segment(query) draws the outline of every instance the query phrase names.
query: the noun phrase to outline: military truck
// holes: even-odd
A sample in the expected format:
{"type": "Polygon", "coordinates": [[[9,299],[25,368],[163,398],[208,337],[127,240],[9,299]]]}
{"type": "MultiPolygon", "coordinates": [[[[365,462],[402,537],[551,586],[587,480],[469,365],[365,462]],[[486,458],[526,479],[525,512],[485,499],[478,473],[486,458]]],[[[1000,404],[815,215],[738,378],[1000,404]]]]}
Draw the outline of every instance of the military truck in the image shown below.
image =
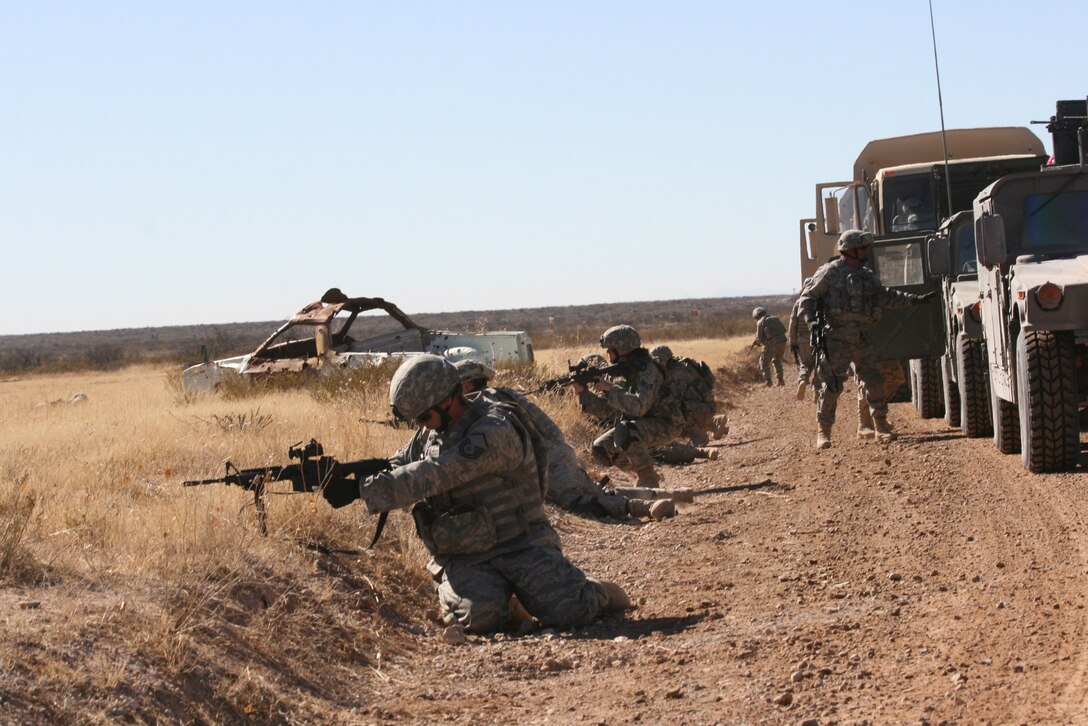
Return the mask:
{"type": "Polygon", "coordinates": [[[927,262],[929,274],[941,278],[946,350],[940,360],[945,419],[949,426],[959,427],[967,437],[989,436],[992,432],[989,398],[989,389],[976,258],[973,211],[959,211],[943,223],[936,233],[927,240],[927,262]]]}
{"type": "Polygon", "coordinates": [[[1081,456],[1081,412],[1088,403],[1088,165],[1084,154],[1088,151],[1088,103],[1081,101],[1060,101],[1048,127],[1054,138],[1054,162],[1042,170],[1005,176],[984,189],[974,201],[974,219],[984,333],[989,370],[994,443],[1002,453],[1020,452],[1024,466],[1034,473],[1074,468],[1081,456]]]}
{"type": "MultiPolygon", "coordinates": [[[[835,255],[835,245],[840,232],[854,227],[875,235],[869,263],[886,286],[917,294],[938,290],[941,281],[927,273],[925,239],[956,211],[969,209],[976,194],[989,183],[1007,173],[1037,168],[1046,158],[1042,141],[1026,127],[994,127],[988,128],[956,129],[869,141],[855,161],[852,180],[816,184],[816,216],[801,223],[801,278],[811,276],[819,266],[835,255]]],[[[946,350],[941,300],[935,300],[922,306],[887,310],[873,331],[872,344],[880,360],[910,360],[911,398],[922,417],[939,417],[944,410],[940,361],[946,350]]]]}

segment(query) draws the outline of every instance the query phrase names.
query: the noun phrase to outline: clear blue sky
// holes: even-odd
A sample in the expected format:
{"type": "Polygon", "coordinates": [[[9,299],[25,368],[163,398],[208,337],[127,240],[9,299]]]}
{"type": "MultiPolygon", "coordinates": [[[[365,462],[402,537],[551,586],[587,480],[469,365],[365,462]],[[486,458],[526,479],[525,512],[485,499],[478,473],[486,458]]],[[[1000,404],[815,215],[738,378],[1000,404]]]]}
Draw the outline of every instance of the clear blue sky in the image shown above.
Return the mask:
{"type": "MultiPolygon", "coordinates": [[[[869,139],[939,129],[928,6],[925,0],[812,2],[579,1],[517,2],[202,2],[0,0],[0,232],[5,276],[0,289],[0,334],[281,319],[334,285],[353,295],[385,296],[412,313],[792,291],[798,282],[797,219],[813,214],[813,184],[849,177],[855,156],[869,139]]],[[[1062,30],[1088,28],[1088,2],[1065,0],[1038,5],[1008,0],[934,0],[947,127],[1019,125],[1052,115],[1055,100],[1088,95],[1084,43],[1062,30]]]]}

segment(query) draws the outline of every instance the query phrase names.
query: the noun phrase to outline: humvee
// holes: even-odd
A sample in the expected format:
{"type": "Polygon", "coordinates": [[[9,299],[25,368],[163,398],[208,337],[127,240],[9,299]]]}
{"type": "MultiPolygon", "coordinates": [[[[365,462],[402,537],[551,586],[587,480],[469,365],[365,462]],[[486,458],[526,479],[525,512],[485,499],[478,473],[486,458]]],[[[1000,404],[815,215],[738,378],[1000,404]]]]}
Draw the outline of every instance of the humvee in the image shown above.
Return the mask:
{"type": "Polygon", "coordinates": [[[1080,412],[1088,403],[1088,166],[1085,155],[1088,150],[1088,104],[1083,101],[1058,101],[1058,111],[1048,127],[1054,137],[1054,163],[1036,172],[1013,174],[997,180],[980,193],[974,201],[974,219],[985,342],[988,356],[994,443],[1002,453],[1020,452],[1024,466],[1033,473],[1074,468],[1081,454],[1080,412]]]}
{"type": "MultiPolygon", "coordinates": [[[[945,218],[969,208],[976,194],[989,183],[1007,173],[1036,168],[1046,160],[1043,143],[1031,130],[1020,126],[948,130],[870,141],[855,161],[852,181],[821,183],[816,186],[816,217],[801,221],[801,279],[811,276],[819,266],[837,254],[834,247],[841,232],[851,228],[865,230],[875,236],[869,264],[886,286],[921,294],[939,289],[940,280],[927,274],[925,240],[945,218]]],[[[922,417],[939,417],[943,410],[940,361],[946,350],[941,300],[934,300],[924,305],[888,310],[872,331],[872,344],[879,360],[910,360],[911,398],[922,417]]]]}
{"type": "Polygon", "coordinates": [[[927,261],[929,274],[941,278],[946,350],[940,360],[940,365],[946,422],[953,427],[959,427],[967,437],[989,436],[992,431],[989,398],[989,391],[975,245],[973,212],[961,210],[945,221],[936,233],[927,240],[927,261]]]}

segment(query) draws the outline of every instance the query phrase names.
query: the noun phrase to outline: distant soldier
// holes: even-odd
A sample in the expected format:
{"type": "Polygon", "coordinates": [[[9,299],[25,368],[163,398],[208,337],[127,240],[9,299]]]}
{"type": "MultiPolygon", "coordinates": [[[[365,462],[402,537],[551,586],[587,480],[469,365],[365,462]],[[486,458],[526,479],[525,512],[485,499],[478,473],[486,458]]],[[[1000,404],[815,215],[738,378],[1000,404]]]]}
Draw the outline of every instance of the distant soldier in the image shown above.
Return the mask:
{"type": "Polygon", "coordinates": [[[756,329],[756,335],[752,347],[759,345],[763,347],[758,361],[767,387],[774,386],[774,380],[771,369],[773,365],[778,385],[784,386],[784,379],[782,358],[786,347],[787,337],[786,328],[777,316],[767,314],[766,309],[757,306],[752,312],[752,317],[757,320],[756,329]]]}
{"type": "Polygon", "coordinates": [[[484,399],[469,401],[462,394],[458,373],[449,360],[423,353],[401,364],[390,383],[390,403],[397,417],[420,427],[408,443],[389,460],[394,469],[367,479],[360,485],[349,479],[335,480],[322,490],[332,506],[342,506],[362,497],[369,512],[378,513],[411,505],[418,534],[433,558],[427,568],[435,580],[445,623],[462,625],[468,632],[485,633],[500,629],[508,620],[511,594],[547,628],[587,624],[609,609],[630,607],[630,601],[618,585],[589,578],[561,554],[559,537],[549,523],[543,504],[544,472],[539,445],[512,407],[484,399]]]}
{"type": "Polygon", "coordinates": [[[526,414],[528,421],[542,439],[546,453],[547,483],[546,500],[577,514],[624,519],[628,517],[647,517],[658,520],[673,516],[676,511],[675,504],[666,490],[649,490],[653,499],[629,498],[620,492],[604,490],[579,464],[574,449],[568,444],[561,429],[542,409],[519,392],[507,387],[491,387],[489,382],[496,373],[492,368],[475,360],[465,359],[455,363],[462,385],[462,392],[472,401],[476,395],[496,401],[514,405],[526,414]]]}
{"type": "Polygon", "coordinates": [[[689,439],[694,446],[704,446],[712,437],[717,438],[724,435],[725,417],[716,415],[717,406],[713,389],[715,381],[713,373],[706,363],[685,357],[677,358],[667,345],[659,345],[650,350],[650,357],[661,368],[666,380],[667,395],[674,399],[683,417],[683,436],[689,439]]]}
{"type": "MultiPolygon", "coordinates": [[[[800,311],[800,294],[791,309],[787,334],[788,345],[798,367],[796,398],[800,401],[804,400],[807,386],[812,382],[813,370],[812,348],[809,333],[800,311]]],[[[809,277],[804,280],[801,290],[801,294],[810,286],[813,278],[809,277]]]]}
{"type": "Polygon", "coordinates": [[[623,363],[626,369],[622,375],[594,381],[588,387],[574,384],[583,410],[603,421],[615,422],[608,430],[594,441],[591,449],[594,460],[602,466],[614,465],[637,474],[639,487],[657,487],[660,481],[648,449],[669,443],[678,436],[682,427],[682,414],[677,410],[669,410],[667,401],[662,400],[664,376],[650,358],[636,330],[629,325],[617,325],[605,331],[599,343],[605,349],[611,363],[623,363]]]}
{"type": "Polygon", "coordinates": [[[801,315],[812,330],[821,326],[826,350],[815,351],[813,356],[826,356],[827,360],[816,372],[821,386],[817,408],[818,433],[816,446],[820,449],[829,448],[837,401],[852,364],[869,405],[877,441],[886,442],[896,438],[887,421],[888,409],[883,379],[869,341],[869,331],[882,316],[884,308],[909,306],[927,301],[938,294],[934,291],[921,296],[886,288],[874,272],[864,266],[872,243],[871,236],[859,230],[848,230],[840,236],[837,246],[840,256],[818,269],[810,286],[802,292],[800,300],[801,315]]]}

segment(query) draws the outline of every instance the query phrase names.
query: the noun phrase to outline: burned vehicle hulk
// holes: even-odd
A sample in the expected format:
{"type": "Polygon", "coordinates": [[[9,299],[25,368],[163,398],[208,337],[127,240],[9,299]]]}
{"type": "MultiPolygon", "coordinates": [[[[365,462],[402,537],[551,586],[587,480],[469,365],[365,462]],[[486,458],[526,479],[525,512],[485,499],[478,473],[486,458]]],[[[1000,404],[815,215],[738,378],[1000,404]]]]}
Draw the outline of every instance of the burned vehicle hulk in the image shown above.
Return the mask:
{"type": "Polygon", "coordinates": [[[1086,161],[1088,134],[1088,103],[1081,101],[1058,101],[1058,111],[1048,126],[1054,138],[1054,164],[1035,172],[1008,175],[981,191],[974,203],[974,218],[984,330],[989,366],[994,443],[1002,453],[1020,452],[1025,467],[1033,473],[1075,468],[1081,455],[1081,410],[1088,406],[1088,165],[1086,161]]]}
{"type": "Polygon", "coordinates": [[[182,372],[184,390],[188,392],[213,391],[225,375],[238,374],[252,378],[286,372],[300,372],[306,370],[326,371],[380,363],[394,357],[404,357],[422,353],[433,353],[454,359],[471,358],[492,365],[532,362],[533,351],[529,335],[523,331],[503,331],[483,333],[467,333],[429,330],[417,324],[395,305],[381,298],[349,298],[337,288],[331,288],[319,300],[305,306],[251,353],[192,366],[182,372]],[[362,314],[371,311],[384,312],[401,326],[401,330],[356,340],[349,333],[362,314]]]}
{"type": "Polygon", "coordinates": [[[989,400],[990,396],[983,334],[975,242],[973,212],[961,211],[946,220],[936,234],[928,239],[927,265],[929,274],[942,279],[942,296],[946,338],[946,350],[940,361],[945,407],[945,420],[951,427],[959,427],[967,437],[989,436],[992,432],[989,400]]]}

